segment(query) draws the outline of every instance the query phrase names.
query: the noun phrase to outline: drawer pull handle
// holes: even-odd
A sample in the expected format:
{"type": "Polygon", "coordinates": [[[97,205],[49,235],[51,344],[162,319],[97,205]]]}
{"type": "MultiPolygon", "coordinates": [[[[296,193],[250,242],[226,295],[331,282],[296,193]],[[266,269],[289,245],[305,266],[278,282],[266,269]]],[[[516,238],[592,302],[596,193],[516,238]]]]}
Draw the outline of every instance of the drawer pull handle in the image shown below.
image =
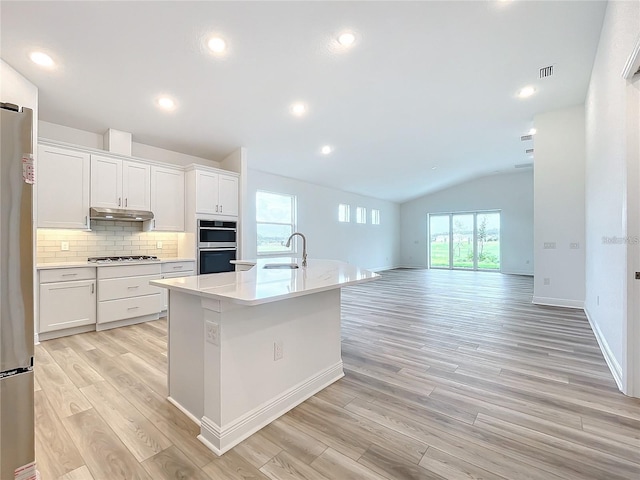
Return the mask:
{"type": "Polygon", "coordinates": [[[62,274],[62,276],[75,276],[79,274],[76,273],[64,273],[66,274],[62,274]]]}
{"type": "Polygon", "coordinates": [[[139,285],[135,285],[137,286],[129,286],[126,288],[130,289],[134,289],[139,288],[139,285]]]}
{"type": "Polygon", "coordinates": [[[127,311],[128,310],[132,310],[137,309],[140,307],[138,306],[134,306],[132,307],[128,307],[127,311]]]}
{"type": "Polygon", "coordinates": [[[185,266],[180,265],[182,266],[174,266],[173,269],[181,269],[185,266]]]}

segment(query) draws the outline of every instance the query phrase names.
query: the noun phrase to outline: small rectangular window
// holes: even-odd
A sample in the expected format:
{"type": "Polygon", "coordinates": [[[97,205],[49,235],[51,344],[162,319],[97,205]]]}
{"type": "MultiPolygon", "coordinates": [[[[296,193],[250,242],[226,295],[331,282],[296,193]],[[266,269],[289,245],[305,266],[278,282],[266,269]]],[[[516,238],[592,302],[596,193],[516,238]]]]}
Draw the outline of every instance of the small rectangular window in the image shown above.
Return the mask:
{"type": "Polygon", "coordinates": [[[364,224],[367,222],[367,218],[366,207],[357,207],[356,212],[356,222],[360,224],[364,224]]]}
{"type": "Polygon", "coordinates": [[[339,222],[350,222],[350,206],[346,204],[339,204],[338,214],[338,218],[339,222]]]}
{"type": "Polygon", "coordinates": [[[262,191],[257,191],[256,196],[257,245],[257,254],[294,253],[293,243],[290,247],[283,246],[291,234],[295,231],[296,217],[296,195],[281,194],[262,191]]]}
{"type": "Polygon", "coordinates": [[[377,209],[372,209],[371,212],[371,224],[374,225],[379,225],[380,223],[380,211],[377,209]]]}

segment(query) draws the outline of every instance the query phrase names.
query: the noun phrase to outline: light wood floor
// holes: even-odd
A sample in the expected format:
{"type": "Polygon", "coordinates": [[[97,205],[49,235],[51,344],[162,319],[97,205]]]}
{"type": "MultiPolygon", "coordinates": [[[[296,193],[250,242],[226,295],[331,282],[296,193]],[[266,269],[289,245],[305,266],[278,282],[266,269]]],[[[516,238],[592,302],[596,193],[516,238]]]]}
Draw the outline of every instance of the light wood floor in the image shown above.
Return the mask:
{"type": "Polygon", "coordinates": [[[346,376],[218,458],[195,439],[199,429],[166,400],[166,324],[164,320],[98,333],[94,332],[41,343],[36,350],[36,419],[37,461],[43,480],[190,479],[202,480],[279,479],[492,479],[537,480],[640,479],[640,401],[619,394],[582,311],[533,306],[531,278],[487,273],[413,270],[384,271],[382,280],[343,290],[343,355],[346,376]]]}

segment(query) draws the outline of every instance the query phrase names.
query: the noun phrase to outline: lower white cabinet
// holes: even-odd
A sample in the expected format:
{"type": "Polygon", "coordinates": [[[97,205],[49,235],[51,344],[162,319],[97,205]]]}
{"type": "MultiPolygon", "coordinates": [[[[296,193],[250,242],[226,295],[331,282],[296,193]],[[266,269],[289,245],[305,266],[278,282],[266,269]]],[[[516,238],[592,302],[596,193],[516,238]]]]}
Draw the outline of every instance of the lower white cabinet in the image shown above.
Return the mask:
{"type": "MultiPolygon", "coordinates": [[[[195,274],[195,262],[191,261],[179,261],[175,262],[167,262],[162,264],[162,279],[192,276],[195,274]]],[[[162,311],[168,311],[168,290],[163,288],[161,293],[162,307],[162,311]]]]}
{"type": "Polygon", "coordinates": [[[63,268],[61,269],[40,270],[39,299],[39,332],[44,333],[76,327],[96,324],[96,284],[94,268],[63,268]]]}
{"type": "Polygon", "coordinates": [[[124,321],[140,317],[140,321],[145,321],[159,317],[162,301],[160,288],[149,285],[149,281],[161,278],[161,263],[121,266],[100,266],[97,273],[98,281],[97,329],[102,329],[105,324],[124,321]]]}

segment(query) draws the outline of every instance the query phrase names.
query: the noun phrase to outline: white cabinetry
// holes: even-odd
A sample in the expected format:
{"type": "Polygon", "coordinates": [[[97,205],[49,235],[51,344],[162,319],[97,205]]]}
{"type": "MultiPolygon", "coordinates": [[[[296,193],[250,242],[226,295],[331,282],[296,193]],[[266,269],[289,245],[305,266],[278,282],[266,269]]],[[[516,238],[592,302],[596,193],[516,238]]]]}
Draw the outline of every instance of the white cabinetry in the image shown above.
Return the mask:
{"type": "Polygon", "coordinates": [[[150,190],[151,180],[150,165],[138,162],[91,154],[91,207],[119,208],[150,211],[150,190]]]}
{"type": "Polygon", "coordinates": [[[92,325],[96,324],[96,284],[94,268],[80,267],[78,268],[68,268],[40,270],[39,275],[39,333],[44,333],[81,326],[92,325]]]}
{"type": "Polygon", "coordinates": [[[185,226],[184,223],[185,207],[184,198],[184,171],[171,168],[156,166],[154,164],[151,168],[151,210],[154,214],[153,229],[159,231],[184,231],[185,226]]]}
{"type": "Polygon", "coordinates": [[[88,229],[90,157],[88,153],[44,145],[39,145],[38,149],[36,186],[37,190],[37,227],[42,228],[88,229]]]}
{"type": "Polygon", "coordinates": [[[141,322],[159,318],[159,313],[161,309],[161,288],[150,286],[149,281],[161,278],[161,264],[156,263],[152,264],[116,266],[100,266],[97,273],[98,283],[97,328],[99,330],[141,322]]]}
{"type": "Polygon", "coordinates": [[[237,217],[239,212],[238,205],[238,175],[231,172],[225,173],[222,171],[195,165],[190,167],[187,173],[188,192],[195,191],[194,213],[214,216],[233,217],[237,217]]]}
{"type": "MultiPolygon", "coordinates": [[[[191,276],[195,275],[195,262],[191,261],[178,261],[174,262],[167,262],[162,264],[162,272],[161,279],[191,276]]],[[[168,307],[168,290],[163,288],[162,289],[161,297],[162,305],[162,311],[167,311],[168,307]]]]}

